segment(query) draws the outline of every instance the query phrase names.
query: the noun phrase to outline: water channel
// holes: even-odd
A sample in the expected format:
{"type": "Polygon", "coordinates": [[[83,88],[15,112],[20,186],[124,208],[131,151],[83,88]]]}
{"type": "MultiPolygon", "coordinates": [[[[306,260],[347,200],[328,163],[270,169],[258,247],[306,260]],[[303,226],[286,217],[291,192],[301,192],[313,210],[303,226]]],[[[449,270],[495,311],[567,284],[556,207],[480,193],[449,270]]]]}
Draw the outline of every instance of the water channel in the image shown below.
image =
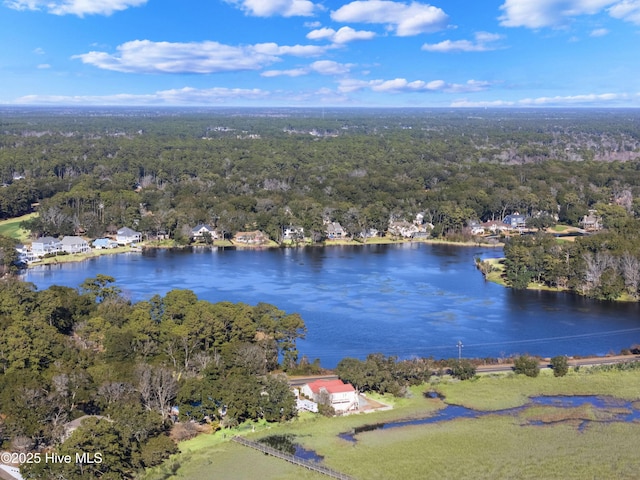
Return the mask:
{"type": "Polygon", "coordinates": [[[343,439],[352,442],[356,442],[358,434],[363,432],[410,426],[430,424],[464,418],[478,418],[488,415],[516,415],[531,407],[542,406],[551,407],[567,411],[587,407],[591,410],[588,415],[577,412],[567,416],[544,418],[544,414],[539,418],[532,418],[522,425],[541,426],[555,423],[570,422],[578,423],[578,430],[582,430],[592,422],[640,422],[640,402],[632,402],[608,396],[576,395],[574,396],[541,396],[531,397],[528,403],[522,406],[503,410],[491,411],[481,411],[457,405],[448,405],[433,415],[425,418],[366,425],[338,435],[343,439]]]}
{"type": "Polygon", "coordinates": [[[474,257],[500,257],[501,249],[412,243],[392,245],[341,246],[289,249],[243,250],[229,249],[159,250],[104,256],[82,262],[35,267],[25,272],[22,277],[42,290],[54,284],[76,287],[85,279],[101,273],[116,277],[118,286],[135,302],[179,288],[191,289],[204,300],[242,302],[254,305],[259,302],[271,303],[288,312],[300,313],[308,328],[307,337],[298,344],[300,352],[330,368],[347,356],[363,358],[372,351],[401,357],[426,356],[445,358],[457,356],[456,342],[463,342],[462,355],[469,357],[498,357],[525,352],[544,356],[606,354],[640,342],[640,306],[636,303],[599,302],[570,294],[528,291],[518,292],[485,281],[474,265],[474,257]]]}

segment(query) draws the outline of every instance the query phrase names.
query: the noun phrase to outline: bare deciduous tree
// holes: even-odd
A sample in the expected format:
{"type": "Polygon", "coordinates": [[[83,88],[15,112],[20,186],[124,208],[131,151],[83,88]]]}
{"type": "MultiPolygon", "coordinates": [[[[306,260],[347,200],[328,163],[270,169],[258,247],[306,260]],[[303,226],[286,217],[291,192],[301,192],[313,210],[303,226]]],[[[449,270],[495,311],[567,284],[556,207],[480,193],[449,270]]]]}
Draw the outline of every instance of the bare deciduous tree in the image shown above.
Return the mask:
{"type": "Polygon", "coordinates": [[[156,367],[148,365],[141,365],[136,371],[138,382],[138,391],[140,394],[144,405],[147,410],[159,412],[164,420],[169,414],[170,402],[175,398],[178,388],[178,384],[171,370],[163,367],[156,367]]]}
{"type": "Polygon", "coordinates": [[[590,291],[599,287],[601,283],[601,277],[607,268],[615,268],[617,263],[616,259],[608,252],[599,251],[595,255],[591,253],[585,253],[583,256],[586,266],[585,273],[585,284],[584,286],[586,291],[590,291]]]}
{"type": "Polygon", "coordinates": [[[625,283],[625,285],[630,295],[637,297],[640,284],[640,260],[628,252],[625,252],[621,258],[620,265],[625,283]]]}
{"type": "Polygon", "coordinates": [[[102,398],[107,405],[117,402],[124,398],[127,395],[134,391],[133,386],[127,383],[121,382],[108,382],[101,385],[98,389],[97,393],[100,398],[102,398]]]}

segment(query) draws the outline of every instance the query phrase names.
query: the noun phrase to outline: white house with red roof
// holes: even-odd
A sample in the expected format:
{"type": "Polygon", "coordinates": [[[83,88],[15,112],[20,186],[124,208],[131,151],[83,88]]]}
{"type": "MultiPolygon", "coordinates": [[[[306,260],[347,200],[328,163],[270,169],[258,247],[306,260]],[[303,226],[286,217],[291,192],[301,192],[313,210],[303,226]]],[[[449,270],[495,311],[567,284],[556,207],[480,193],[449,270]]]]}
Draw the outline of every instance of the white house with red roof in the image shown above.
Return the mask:
{"type": "Polygon", "coordinates": [[[321,379],[305,385],[301,388],[301,393],[318,403],[322,403],[328,399],[331,406],[338,412],[344,412],[358,409],[359,405],[357,392],[351,384],[346,384],[339,379],[331,380],[321,379]]]}

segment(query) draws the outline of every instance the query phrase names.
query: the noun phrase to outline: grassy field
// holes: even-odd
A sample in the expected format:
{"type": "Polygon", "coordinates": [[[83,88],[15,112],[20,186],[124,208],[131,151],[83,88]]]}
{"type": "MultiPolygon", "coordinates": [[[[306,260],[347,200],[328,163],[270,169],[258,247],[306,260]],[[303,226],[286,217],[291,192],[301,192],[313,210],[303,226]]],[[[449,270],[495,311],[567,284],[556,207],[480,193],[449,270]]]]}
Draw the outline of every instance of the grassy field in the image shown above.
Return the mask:
{"type": "MultiPolygon", "coordinates": [[[[268,426],[264,424],[245,428],[244,434],[254,439],[275,434],[293,434],[298,443],[324,457],[324,464],[360,479],[503,479],[638,479],[640,470],[640,458],[637,454],[637,445],[640,440],[640,423],[606,423],[607,414],[595,413],[589,406],[563,410],[552,406],[531,406],[510,415],[488,414],[479,418],[461,419],[425,425],[372,431],[359,434],[354,444],[336,436],[359,426],[401,419],[427,417],[447,405],[442,400],[427,398],[422,393],[433,388],[444,394],[447,401],[483,410],[496,410],[525,405],[529,396],[543,395],[602,394],[632,400],[640,400],[640,370],[590,373],[584,369],[556,379],[550,372],[543,372],[538,379],[512,375],[488,375],[469,382],[445,381],[413,388],[411,398],[396,400],[392,411],[327,419],[308,414],[289,424],[268,426]],[[582,429],[577,428],[584,419],[595,420],[582,429]],[[529,424],[534,420],[546,423],[542,425],[529,424]]],[[[229,479],[259,478],[263,480],[314,479],[321,476],[227,441],[234,432],[219,432],[214,435],[205,435],[180,445],[182,453],[146,476],[145,480],[214,478],[229,479]]]]}
{"type": "Polygon", "coordinates": [[[0,221],[0,235],[13,238],[23,242],[27,241],[29,237],[29,231],[25,230],[20,227],[21,222],[28,220],[32,218],[38,214],[36,213],[31,213],[23,216],[5,220],[0,221]]]}

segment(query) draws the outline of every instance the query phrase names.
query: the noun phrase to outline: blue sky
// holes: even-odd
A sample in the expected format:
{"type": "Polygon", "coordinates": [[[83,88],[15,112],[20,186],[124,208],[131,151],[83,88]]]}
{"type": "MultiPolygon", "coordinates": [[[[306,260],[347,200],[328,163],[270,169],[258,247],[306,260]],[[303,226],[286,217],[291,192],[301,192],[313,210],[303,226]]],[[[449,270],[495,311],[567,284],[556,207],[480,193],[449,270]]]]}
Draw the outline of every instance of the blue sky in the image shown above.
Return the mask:
{"type": "Polygon", "coordinates": [[[640,0],[441,0],[432,2],[381,0],[0,0],[0,104],[39,105],[261,106],[528,107],[640,107],[640,0]]]}

